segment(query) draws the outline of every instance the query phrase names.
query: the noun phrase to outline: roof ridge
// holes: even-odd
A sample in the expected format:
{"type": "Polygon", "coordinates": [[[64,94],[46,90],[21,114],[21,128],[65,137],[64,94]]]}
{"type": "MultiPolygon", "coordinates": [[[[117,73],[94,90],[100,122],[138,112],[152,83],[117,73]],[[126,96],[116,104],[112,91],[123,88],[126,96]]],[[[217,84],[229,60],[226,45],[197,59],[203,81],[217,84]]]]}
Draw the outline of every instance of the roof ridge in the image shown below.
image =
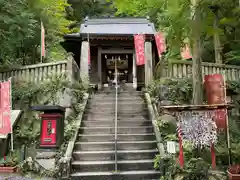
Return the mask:
{"type": "Polygon", "coordinates": [[[138,23],[143,24],[147,24],[152,22],[150,21],[146,18],[93,18],[95,19],[90,19],[84,20],[86,21],[82,24],[140,24],[138,23]]]}
{"type": "Polygon", "coordinates": [[[151,24],[151,22],[87,22],[83,24],[86,25],[90,25],[105,24],[151,24]]]}

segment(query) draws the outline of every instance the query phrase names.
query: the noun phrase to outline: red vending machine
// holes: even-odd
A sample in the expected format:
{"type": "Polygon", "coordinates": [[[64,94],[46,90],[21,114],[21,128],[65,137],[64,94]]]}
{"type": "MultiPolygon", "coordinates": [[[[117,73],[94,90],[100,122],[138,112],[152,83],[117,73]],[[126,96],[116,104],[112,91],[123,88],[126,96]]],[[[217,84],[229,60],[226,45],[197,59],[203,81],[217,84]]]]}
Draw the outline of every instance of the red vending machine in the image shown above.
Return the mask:
{"type": "Polygon", "coordinates": [[[40,142],[40,148],[56,148],[60,147],[63,141],[64,135],[64,124],[65,108],[64,108],[60,106],[36,106],[31,109],[38,111],[44,112],[40,114],[41,120],[40,142]]]}

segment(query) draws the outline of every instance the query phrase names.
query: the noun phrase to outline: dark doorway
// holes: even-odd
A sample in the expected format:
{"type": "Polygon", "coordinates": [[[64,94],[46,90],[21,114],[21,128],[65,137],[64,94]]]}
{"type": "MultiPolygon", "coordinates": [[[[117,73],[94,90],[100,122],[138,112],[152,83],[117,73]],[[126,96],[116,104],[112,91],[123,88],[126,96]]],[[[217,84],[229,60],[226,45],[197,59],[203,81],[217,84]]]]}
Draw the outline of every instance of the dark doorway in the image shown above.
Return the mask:
{"type": "Polygon", "coordinates": [[[132,76],[133,62],[133,58],[132,54],[102,54],[102,58],[101,56],[102,62],[102,75],[103,83],[108,83],[114,79],[115,73],[115,60],[117,63],[117,69],[119,80],[122,82],[128,83],[132,83],[133,81],[132,76]]]}

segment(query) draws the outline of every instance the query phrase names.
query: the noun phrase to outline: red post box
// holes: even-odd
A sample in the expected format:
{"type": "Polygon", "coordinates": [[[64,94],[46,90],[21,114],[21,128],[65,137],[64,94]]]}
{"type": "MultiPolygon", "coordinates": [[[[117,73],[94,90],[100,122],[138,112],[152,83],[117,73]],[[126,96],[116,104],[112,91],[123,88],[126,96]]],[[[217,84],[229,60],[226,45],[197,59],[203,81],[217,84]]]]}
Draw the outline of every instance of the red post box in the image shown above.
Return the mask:
{"type": "Polygon", "coordinates": [[[65,108],[64,108],[60,106],[54,106],[50,105],[52,106],[36,106],[32,108],[34,110],[43,112],[44,113],[40,114],[41,120],[40,142],[40,148],[56,148],[60,147],[63,141],[64,137],[64,124],[65,108]]]}

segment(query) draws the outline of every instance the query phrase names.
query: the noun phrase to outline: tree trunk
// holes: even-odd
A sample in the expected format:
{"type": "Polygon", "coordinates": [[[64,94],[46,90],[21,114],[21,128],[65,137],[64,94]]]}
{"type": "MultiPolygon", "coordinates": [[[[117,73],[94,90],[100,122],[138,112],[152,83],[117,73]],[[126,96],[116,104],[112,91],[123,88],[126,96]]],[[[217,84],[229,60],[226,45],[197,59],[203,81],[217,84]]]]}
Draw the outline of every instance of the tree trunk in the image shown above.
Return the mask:
{"type": "Polygon", "coordinates": [[[193,9],[194,13],[193,20],[194,21],[193,26],[192,33],[193,31],[193,61],[192,65],[193,89],[193,97],[192,95],[193,100],[193,104],[202,104],[203,102],[203,86],[202,69],[201,50],[201,42],[200,38],[201,30],[201,14],[200,10],[198,6],[198,0],[192,0],[193,9]]]}
{"type": "MultiPolygon", "coordinates": [[[[217,33],[215,33],[214,36],[214,44],[215,58],[215,62],[219,64],[222,64],[222,55],[221,57],[222,50],[220,40],[219,34],[217,33]]],[[[217,14],[215,18],[214,17],[213,27],[216,31],[218,28],[218,23],[217,14]]]]}
{"type": "Polygon", "coordinates": [[[162,78],[166,77],[165,70],[166,66],[165,68],[166,64],[165,66],[165,58],[163,55],[161,58],[160,56],[159,65],[158,63],[159,75],[158,73],[159,77],[158,76],[159,79],[162,78]]]}

